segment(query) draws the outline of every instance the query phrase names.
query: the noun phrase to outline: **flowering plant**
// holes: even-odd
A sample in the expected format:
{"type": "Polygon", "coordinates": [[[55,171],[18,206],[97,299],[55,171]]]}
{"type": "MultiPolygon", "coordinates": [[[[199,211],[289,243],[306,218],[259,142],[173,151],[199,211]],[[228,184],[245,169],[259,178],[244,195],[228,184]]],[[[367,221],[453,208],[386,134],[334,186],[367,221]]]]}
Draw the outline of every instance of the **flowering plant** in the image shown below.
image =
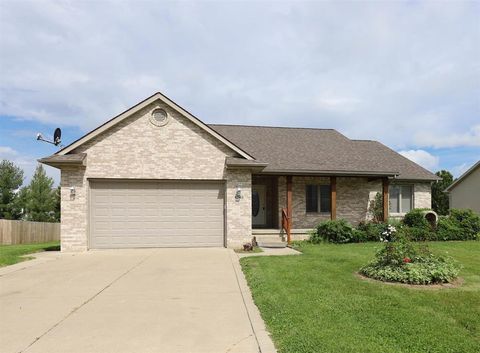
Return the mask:
{"type": "MultiPolygon", "coordinates": [[[[418,245],[409,241],[401,227],[395,236],[395,241],[386,242],[377,252],[373,261],[360,269],[360,273],[368,277],[382,281],[415,284],[447,283],[453,281],[458,275],[460,267],[455,261],[446,257],[435,255],[431,253],[426,245],[418,245]]],[[[385,233],[392,233],[392,228],[385,230],[385,233]]]]}
{"type": "Polygon", "coordinates": [[[388,224],[385,230],[381,233],[380,240],[382,242],[388,242],[392,241],[395,234],[396,234],[397,230],[393,225],[388,224]]]}

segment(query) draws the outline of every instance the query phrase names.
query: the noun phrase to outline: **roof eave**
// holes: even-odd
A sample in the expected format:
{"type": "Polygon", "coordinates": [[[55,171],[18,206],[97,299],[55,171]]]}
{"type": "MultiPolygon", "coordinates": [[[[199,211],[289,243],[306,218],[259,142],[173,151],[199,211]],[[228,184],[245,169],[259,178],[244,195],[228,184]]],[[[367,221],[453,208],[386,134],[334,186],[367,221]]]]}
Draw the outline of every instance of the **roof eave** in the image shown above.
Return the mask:
{"type": "Polygon", "coordinates": [[[270,170],[266,170],[261,174],[284,175],[301,175],[324,176],[350,176],[373,177],[391,177],[393,178],[399,175],[399,172],[393,171],[349,171],[327,170],[316,170],[284,169],[272,169],[270,170]]]}
{"type": "Polygon", "coordinates": [[[46,157],[36,160],[40,163],[56,168],[61,169],[67,167],[86,167],[86,155],[80,156],[76,159],[65,159],[57,158],[61,156],[55,155],[47,157],[46,157]]]}

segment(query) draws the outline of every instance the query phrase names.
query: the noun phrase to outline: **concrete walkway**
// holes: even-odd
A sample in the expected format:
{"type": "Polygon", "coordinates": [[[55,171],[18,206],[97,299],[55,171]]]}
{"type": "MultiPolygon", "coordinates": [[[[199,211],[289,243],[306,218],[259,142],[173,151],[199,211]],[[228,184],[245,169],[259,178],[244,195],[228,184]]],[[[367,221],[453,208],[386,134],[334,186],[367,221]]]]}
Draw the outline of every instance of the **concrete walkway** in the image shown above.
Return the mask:
{"type": "Polygon", "coordinates": [[[232,352],[243,353],[258,352],[269,353],[275,350],[247,287],[236,256],[230,249],[137,249],[126,250],[93,251],[80,254],[47,253],[39,255],[39,259],[0,269],[0,352],[63,352],[78,353],[99,352],[105,353],[182,352],[232,352]]]}

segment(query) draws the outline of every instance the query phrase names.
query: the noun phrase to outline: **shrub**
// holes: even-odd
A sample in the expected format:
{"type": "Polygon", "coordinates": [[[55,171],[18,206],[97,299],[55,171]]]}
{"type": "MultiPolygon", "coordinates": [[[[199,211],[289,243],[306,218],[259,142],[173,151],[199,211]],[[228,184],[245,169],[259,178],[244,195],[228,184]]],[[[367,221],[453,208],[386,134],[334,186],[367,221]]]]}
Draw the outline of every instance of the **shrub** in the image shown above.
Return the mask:
{"type": "Polygon", "coordinates": [[[405,234],[410,240],[419,241],[436,240],[436,235],[429,223],[425,218],[424,209],[413,209],[407,213],[401,223],[407,227],[403,227],[405,234]]]}
{"type": "Polygon", "coordinates": [[[399,237],[398,242],[386,243],[384,247],[378,251],[373,261],[362,268],[360,272],[368,277],[383,281],[413,284],[429,284],[450,282],[458,276],[459,271],[459,267],[453,260],[432,254],[426,246],[415,245],[403,237],[399,237]]]}
{"type": "Polygon", "coordinates": [[[438,239],[436,234],[433,230],[429,228],[425,228],[413,227],[403,226],[401,230],[404,236],[410,240],[415,241],[425,241],[434,240],[438,239]]]}
{"type": "Polygon", "coordinates": [[[440,218],[437,227],[437,240],[475,240],[480,238],[480,217],[471,210],[464,210],[452,209],[449,216],[440,218]]]}
{"type": "Polygon", "coordinates": [[[413,209],[407,213],[404,217],[402,223],[403,221],[403,224],[409,227],[422,228],[429,229],[431,228],[428,222],[425,218],[424,213],[424,209],[413,209]]]}
{"type": "Polygon", "coordinates": [[[358,240],[361,242],[362,241],[379,241],[380,238],[382,233],[385,229],[386,225],[382,223],[365,222],[361,222],[358,226],[357,229],[358,233],[362,233],[363,235],[362,240],[358,240]]]}
{"type": "Polygon", "coordinates": [[[378,223],[380,223],[383,219],[383,201],[382,194],[378,192],[377,192],[374,199],[370,201],[369,208],[368,210],[372,217],[373,222],[378,223]]]}
{"type": "Polygon", "coordinates": [[[355,241],[356,236],[359,236],[359,234],[355,232],[354,228],[346,221],[342,219],[338,220],[330,220],[322,222],[316,227],[316,232],[311,235],[309,239],[312,243],[318,243],[324,241],[328,241],[334,243],[346,243],[355,241]]]}
{"type": "Polygon", "coordinates": [[[462,229],[453,221],[448,217],[441,217],[438,222],[436,236],[437,240],[441,240],[445,241],[452,240],[464,240],[460,238],[463,234],[462,229]]]}

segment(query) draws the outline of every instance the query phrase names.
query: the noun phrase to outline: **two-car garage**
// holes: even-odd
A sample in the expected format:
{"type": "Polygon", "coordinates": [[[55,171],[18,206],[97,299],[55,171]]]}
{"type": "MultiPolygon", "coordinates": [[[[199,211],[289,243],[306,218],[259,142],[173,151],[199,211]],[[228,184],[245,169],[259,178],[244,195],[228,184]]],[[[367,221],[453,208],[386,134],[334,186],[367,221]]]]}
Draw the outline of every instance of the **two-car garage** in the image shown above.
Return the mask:
{"type": "Polygon", "coordinates": [[[224,182],[196,181],[166,181],[94,179],[89,181],[90,188],[89,203],[89,248],[179,247],[224,247],[224,200],[225,186],[224,182]]]}

